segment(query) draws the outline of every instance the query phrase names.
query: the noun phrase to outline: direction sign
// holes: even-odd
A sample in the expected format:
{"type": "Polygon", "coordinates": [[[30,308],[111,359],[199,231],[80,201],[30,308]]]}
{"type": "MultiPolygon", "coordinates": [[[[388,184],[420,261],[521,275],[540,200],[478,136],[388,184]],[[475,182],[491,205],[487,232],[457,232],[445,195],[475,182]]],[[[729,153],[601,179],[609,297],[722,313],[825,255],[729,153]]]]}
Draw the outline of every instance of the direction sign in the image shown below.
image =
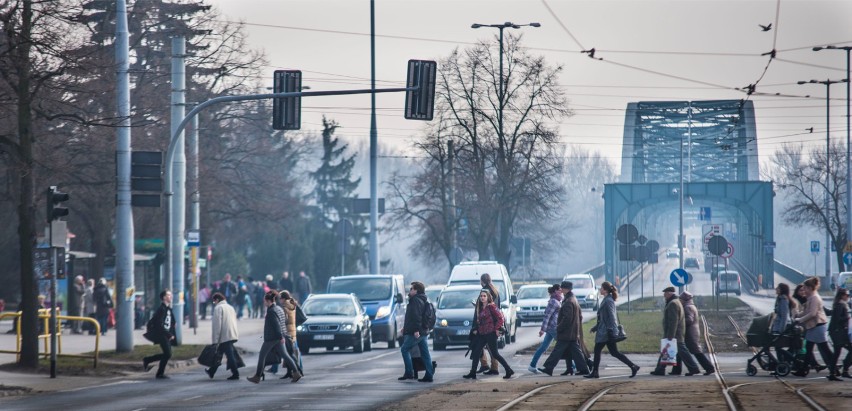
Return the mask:
{"type": "Polygon", "coordinates": [[[843,256],[843,260],[846,265],[852,265],[852,253],[844,253],[843,256]]]}
{"type": "Polygon", "coordinates": [[[700,207],[699,212],[699,220],[704,221],[710,221],[712,220],[712,216],[711,209],[710,207],[700,207]]]}
{"type": "Polygon", "coordinates": [[[820,242],[818,241],[811,241],[810,244],[810,252],[812,253],[819,254],[820,252],[820,242]]]}
{"type": "Polygon", "coordinates": [[[671,272],[670,276],[670,280],[673,285],[679,287],[692,283],[693,276],[683,269],[681,268],[677,268],[671,272]]]}

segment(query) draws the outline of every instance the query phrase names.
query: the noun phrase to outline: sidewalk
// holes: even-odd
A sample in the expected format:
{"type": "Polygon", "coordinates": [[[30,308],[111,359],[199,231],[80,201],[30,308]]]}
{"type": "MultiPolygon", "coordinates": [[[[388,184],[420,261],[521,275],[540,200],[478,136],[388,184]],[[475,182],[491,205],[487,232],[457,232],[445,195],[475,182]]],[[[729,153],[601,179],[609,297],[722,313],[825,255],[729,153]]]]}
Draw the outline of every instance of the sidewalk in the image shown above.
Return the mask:
{"type": "MultiPolygon", "coordinates": [[[[129,378],[125,376],[112,377],[74,376],[64,376],[60,374],[55,378],[50,378],[49,374],[17,373],[0,371],[0,398],[6,393],[10,394],[6,388],[10,386],[23,387],[36,391],[52,391],[65,390],[105,384],[129,378]]],[[[86,334],[71,334],[69,329],[63,329],[61,353],[76,354],[95,351],[95,336],[86,334]]],[[[203,345],[210,344],[212,331],[210,317],[205,320],[199,320],[197,329],[189,328],[188,323],[184,324],[182,330],[182,344],[186,345],[195,344],[203,345]]],[[[264,319],[250,319],[244,317],[238,321],[241,342],[257,340],[262,334],[264,319]]],[[[16,347],[16,334],[5,334],[12,326],[12,320],[0,321],[0,349],[14,351],[16,347]]],[[[105,336],[100,337],[100,352],[116,350],[116,333],[115,329],[110,329],[105,336]]],[[[133,345],[150,345],[151,343],[143,337],[144,330],[133,330],[133,345]]],[[[12,363],[16,362],[16,355],[0,353],[0,364],[12,363]]],[[[39,352],[43,352],[43,342],[40,342],[39,352]]]]}

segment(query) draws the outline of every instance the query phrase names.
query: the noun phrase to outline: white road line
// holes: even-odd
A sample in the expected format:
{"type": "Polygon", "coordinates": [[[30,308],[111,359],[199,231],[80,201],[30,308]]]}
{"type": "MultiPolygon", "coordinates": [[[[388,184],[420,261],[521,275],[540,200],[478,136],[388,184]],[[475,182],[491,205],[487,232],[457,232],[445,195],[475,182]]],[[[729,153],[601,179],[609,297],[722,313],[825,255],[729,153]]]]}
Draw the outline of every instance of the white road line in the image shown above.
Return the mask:
{"type": "Polygon", "coordinates": [[[182,400],[183,401],[190,401],[198,398],[202,398],[204,396],[200,395],[198,395],[196,396],[187,398],[182,400]]]}
{"type": "Polygon", "coordinates": [[[58,392],[74,392],[84,390],[100,388],[117,385],[124,384],[132,384],[144,382],[139,380],[127,380],[125,381],[119,381],[100,385],[92,386],[82,387],[71,389],[60,391],[58,392]]]}
{"type": "Polygon", "coordinates": [[[346,363],[341,364],[333,368],[342,368],[355,364],[368,361],[372,361],[389,355],[396,354],[400,354],[398,350],[396,350],[386,353],[373,357],[354,361],[346,363]]]}

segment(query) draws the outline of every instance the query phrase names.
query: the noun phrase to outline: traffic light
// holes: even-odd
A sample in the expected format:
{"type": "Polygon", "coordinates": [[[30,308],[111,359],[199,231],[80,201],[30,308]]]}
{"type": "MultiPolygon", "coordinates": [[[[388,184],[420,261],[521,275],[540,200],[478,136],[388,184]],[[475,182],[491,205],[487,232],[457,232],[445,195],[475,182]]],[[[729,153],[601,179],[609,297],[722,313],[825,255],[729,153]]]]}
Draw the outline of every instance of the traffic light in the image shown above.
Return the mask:
{"type": "Polygon", "coordinates": [[[47,222],[50,223],[60,218],[69,214],[69,210],[64,207],[58,207],[59,203],[70,200],[69,194],[58,191],[57,186],[50,186],[47,192],[47,222]]]}
{"type": "Polygon", "coordinates": [[[409,60],[408,65],[406,88],[413,89],[406,91],[404,119],[419,120],[431,121],[433,117],[437,67],[437,63],[433,61],[419,60],[409,60]]]}
{"type": "MultiPolygon", "coordinates": [[[[287,98],[273,98],[273,129],[278,130],[296,130],[300,129],[300,121],[301,97],[291,97],[287,98]]],[[[275,70],[273,79],[274,81],[273,89],[274,93],[282,93],[301,92],[302,88],[302,72],[298,70],[275,70]]]]}

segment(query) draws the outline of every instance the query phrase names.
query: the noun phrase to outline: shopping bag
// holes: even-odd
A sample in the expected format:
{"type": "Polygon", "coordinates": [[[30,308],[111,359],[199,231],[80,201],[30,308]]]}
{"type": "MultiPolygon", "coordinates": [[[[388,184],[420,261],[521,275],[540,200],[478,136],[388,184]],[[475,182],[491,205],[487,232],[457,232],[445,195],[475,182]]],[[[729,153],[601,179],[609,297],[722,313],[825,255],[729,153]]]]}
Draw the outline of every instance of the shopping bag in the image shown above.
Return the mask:
{"type": "Polygon", "coordinates": [[[661,339],[660,346],[660,365],[677,365],[677,340],[675,339],[667,340],[669,339],[661,339]]]}
{"type": "Polygon", "coordinates": [[[221,363],[222,357],[222,353],[218,353],[218,344],[212,344],[204,347],[202,351],[197,360],[198,363],[207,367],[218,367],[221,363]]]}
{"type": "MultiPolygon", "coordinates": [[[[246,366],[246,365],[238,350],[235,347],[234,352],[234,356],[236,361],[235,368],[242,368],[246,366]]],[[[234,367],[229,364],[229,367],[234,368],[234,367]]]]}

